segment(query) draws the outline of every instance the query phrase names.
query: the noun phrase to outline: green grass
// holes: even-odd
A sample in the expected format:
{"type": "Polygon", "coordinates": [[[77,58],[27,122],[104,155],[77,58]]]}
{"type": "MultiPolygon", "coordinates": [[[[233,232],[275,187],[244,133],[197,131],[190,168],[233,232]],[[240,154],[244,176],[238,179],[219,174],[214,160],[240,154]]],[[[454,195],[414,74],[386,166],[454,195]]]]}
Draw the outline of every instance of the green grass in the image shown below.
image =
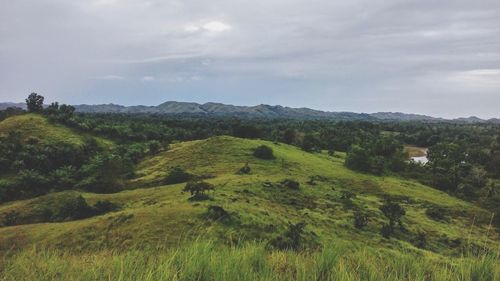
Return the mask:
{"type": "MultiPolygon", "coordinates": [[[[59,276],[61,280],[289,280],[362,280],[496,280],[484,276],[474,279],[474,274],[498,276],[499,231],[489,225],[491,214],[486,210],[416,182],[394,177],[379,177],[347,170],[343,165],[345,154],[337,153],[333,158],[325,153],[307,153],[293,146],[263,141],[222,136],[208,139],[174,144],[170,150],[144,160],[137,167],[137,177],[127,182],[128,190],[113,194],[81,193],[90,204],[106,199],[121,206],[121,210],[88,219],[56,223],[37,223],[0,228],[0,253],[6,255],[4,275],[12,280],[26,273],[27,280],[50,280],[59,276]],[[285,230],[289,222],[306,221],[305,235],[326,246],[320,252],[304,253],[266,251],[263,245],[285,230]],[[162,185],[161,181],[174,166],[179,166],[215,185],[217,190],[209,194],[212,200],[196,202],[188,201],[190,195],[181,192],[184,184],[162,185]],[[401,202],[407,213],[403,221],[407,229],[389,240],[380,236],[380,225],[386,221],[379,208],[387,195],[401,202]],[[206,219],[204,215],[209,205],[220,205],[232,215],[228,222],[219,222],[206,219]],[[426,216],[425,209],[433,206],[444,207],[450,213],[451,221],[447,223],[435,221],[426,216]],[[276,160],[263,160],[253,157],[252,149],[263,144],[273,148],[276,160]],[[353,226],[353,218],[356,211],[368,212],[371,221],[360,231],[353,226]],[[290,190],[276,184],[287,178],[298,180],[301,185],[300,190],[290,190]],[[427,245],[423,250],[414,246],[418,232],[427,232],[427,245]],[[355,192],[356,197],[349,202],[340,198],[342,191],[355,192]],[[247,161],[251,168],[250,174],[238,176],[237,172],[247,161]],[[28,263],[38,268],[32,272],[22,271],[28,263]],[[321,176],[313,186],[307,183],[311,176],[321,176]],[[479,257],[468,255],[470,251],[481,252],[479,257]],[[274,183],[272,187],[263,186],[265,182],[274,183]],[[201,237],[202,241],[189,243],[201,237]],[[459,239],[459,245],[450,243],[459,239]]],[[[65,193],[54,193],[39,198],[0,204],[0,216],[13,209],[27,215],[39,205],[56,200],[65,193]]]]}
{"type": "Polygon", "coordinates": [[[221,246],[211,242],[197,241],[173,249],[159,249],[155,250],[118,252],[106,251],[94,253],[70,254],[59,251],[51,251],[34,248],[3,260],[3,270],[0,269],[0,280],[35,280],[39,281],[50,280],[207,280],[337,280],[398,280],[436,280],[476,280],[492,281],[500,278],[500,267],[496,256],[483,256],[476,258],[457,258],[437,259],[431,256],[406,253],[397,253],[393,251],[381,251],[350,244],[335,244],[326,246],[319,252],[268,251],[261,243],[247,243],[237,246],[221,246]]]}
{"type": "MultiPolygon", "coordinates": [[[[63,143],[78,146],[82,145],[84,140],[84,135],[64,126],[50,122],[43,116],[36,114],[25,114],[10,117],[0,122],[0,135],[13,131],[18,131],[20,134],[22,139],[24,140],[29,137],[35,137],[40,139],[44,143],[63,143]]],[[[108,147],[112,145],[112,142],[103,138],[95,137],[95,138],[100,145],[108,147]]]]}

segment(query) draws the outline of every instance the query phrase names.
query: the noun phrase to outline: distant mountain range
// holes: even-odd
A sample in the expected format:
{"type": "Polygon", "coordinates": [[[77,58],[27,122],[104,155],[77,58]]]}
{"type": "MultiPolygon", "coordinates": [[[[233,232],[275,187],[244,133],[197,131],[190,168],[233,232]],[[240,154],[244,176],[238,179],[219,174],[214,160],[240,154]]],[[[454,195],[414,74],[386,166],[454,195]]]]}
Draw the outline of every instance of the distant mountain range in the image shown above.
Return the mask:
{"type": "MultiPolygon", "coordinates": [[[[425,115],[401,113],[399,112],[379,112],[370,114],[364,113],[342,112],[331,112],[316,110],[308,108],[295,108],[279,106],[274,106],[262,104],[255,106],[238,106],[212,102],[201,104],[189,102],[181,102],[169,101],[156,106],[125,106],[113,104],[85,105],[74,105],[77,112],[88,113],[110,113],[143,114],[197,115],[216,116],[233,116],[253,118],[281,118],[304,119],[324,119],[347,120],[364,120],[368,121],[385,120],[410,121],[451,121],[463,123],[496,123],[500,124],[500,119],[495,118],[486,120],[473,116],[465,118],[448,119],[433,117],[425,115]]],[[[0,110],[10,107],[15,107],[26,108],[25,103],[10,103],[0,103],[0,110]]]]}

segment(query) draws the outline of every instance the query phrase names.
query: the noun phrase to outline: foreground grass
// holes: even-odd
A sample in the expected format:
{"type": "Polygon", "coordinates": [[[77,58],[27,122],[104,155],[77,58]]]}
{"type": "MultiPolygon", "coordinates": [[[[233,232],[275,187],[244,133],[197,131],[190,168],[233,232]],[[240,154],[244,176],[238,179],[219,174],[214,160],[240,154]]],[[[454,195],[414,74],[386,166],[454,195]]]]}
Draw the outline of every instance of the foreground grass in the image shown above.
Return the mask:
{"type": "Polygon", "coordinates": [[[449,280],[498,280],[500,276],[500,265],[498,256],[485,256],[470,258],[441,258],[431,255],[393,252],[389,250],[377,251],[371,248],[355,248],[351,245],[342,244],[325,247],[320,251],[301,253],[290,251],[268,251],[262,243],[247,243],[237,246],[223,246],[208,242],[195,242],[174,250],[132,251],[122,253],[104,252],[74,254],[72,253],[35,249],[27,250],[0,261],[0,280],[120,280],[289,280],[449,280]]]}

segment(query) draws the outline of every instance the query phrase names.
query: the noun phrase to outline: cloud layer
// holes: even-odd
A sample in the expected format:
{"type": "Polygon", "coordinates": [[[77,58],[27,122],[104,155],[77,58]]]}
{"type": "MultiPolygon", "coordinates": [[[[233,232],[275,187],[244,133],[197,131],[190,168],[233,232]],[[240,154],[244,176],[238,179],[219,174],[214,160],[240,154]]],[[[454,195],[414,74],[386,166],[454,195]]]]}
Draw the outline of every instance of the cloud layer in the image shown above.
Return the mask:
{"type": "Polygon", "coordinates": [[[311,107],[325,110],[369,112],[380,111],[403,111],[450,117],[473,115],[484,117],[500,117],[500,2],[495,0],[420,1],[372,0],[337,1],[317,0],[279,0],[257,1],[227,0],[202,1],[184,0],[22,0],[16,1],[0,0],[0,101],[20,101],[31,91],[38,91],[48,99],[71,103],[157,104],[167,100],[207,102],[211,101],[250,105],[264,103],[311,107]]]}

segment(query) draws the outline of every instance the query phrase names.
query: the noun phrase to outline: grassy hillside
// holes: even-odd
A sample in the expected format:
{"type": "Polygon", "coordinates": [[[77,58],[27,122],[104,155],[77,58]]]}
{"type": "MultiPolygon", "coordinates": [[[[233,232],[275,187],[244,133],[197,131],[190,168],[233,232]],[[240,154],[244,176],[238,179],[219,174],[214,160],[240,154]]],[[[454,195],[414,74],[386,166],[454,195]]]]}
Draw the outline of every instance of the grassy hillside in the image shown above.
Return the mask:
{"type": "MultiPolygon", "coordinates": [[[[205,270],[209,280],[231,280],[231,276],[251,280],[250,275],[244,278],[224,271],[229,267],[217,267],[226,252],[229,264],[246,269],[239,273],[262,272],[263,280],[269,280],[273,272],[283,273],[283,281],[294,275],[297,279],[308,280],[321,273],[320,264],[332,262],[323,280],[357,280],[365,275],[352,272],[356,267],[371,276],[365,280],[380,280],[380,276],[390,275],[390,280],[425,280],[430,268],[444,277],[440,280],[473,280],[466,277],[473,271],[464,267],[476,264],[487,267],[484,272],[499,272],[498,259],[488,260],[483,264],[477,259],[467,260],[451,258],[477,254],[498,255],[500,240],[499,232],[490,226],[491,214],[479,207],[418,183],[394,177],[381,177],[353,172],[343,166],[345,154],[337,153],[332,157],[324,153],[307,153],[293,146],[271,142],[222,136],[203,140],[173,144],[171,149],[143,161],[138,165],[135,178],[128,180],[128,190],[113,194],[81,193],[90,204],[106,199],[120,206],[120,210],[103,215],[81,220],[53,223],[36,223],[0,228],[0,252],[13,257],[3,261],[13,281],[24,264],[32,262],[33,257],[38,257],[36,266],[42,271],[54,266],[59,268],[74,280],[85,280],[73,273],[82,270],[76,260],[83,258],[96,267],[99,262],[105,260],[108,266],[86,274],[98,276],[107,274],[118,280],[157,279],[152,277],[162,273],[169,277],[183,264],[196,275],[205,270]],[[324,249],[314,254],[274,251],[266,253],[265,244],[286,231],[289,223],[305,222],[304,237],[324,249]],[[217,189],[209,194],[211,200],[189,201],[190,194],[181,192],[185,184],[163,185],[162,181],[173,167],[180,167],[214,185],[217,189]],[[387,221],[379,208],[388,197],[400,203],[406,211],[403,221],[406,230],[399,231],[390,239],[383,238],[380,233],[381,225],[387,221]],[[272,147],[276,160],[261,160],[252,155],[253,149],[262,144],[272,147]],[[207,217],[207,208],[214,205],[223,207],[231,217],[221,222],[207,217]],[[367,214],[369,219],[367,226],[361,230],[354,227],[354,215],[359,212],[367,214]],[[434,220],[425,213],[430,209],[440,209],[446,219],[434,220]],[[286,178],[300,182],[299,190],[291,189],[281,184],[286,178]],[[443,266],[441,274],[433,260],[447,262],[459,267],[454,269],[443,266]],[[246,162],[252,168],[249,174],[236,173],[246,162]],[[162,254],[152,265],[147,262],[147,255],[162,254]],[[360,258],[374,261],[369,265],[359,265],[360,258]],[[199,258],[200,266],[189,260],[200,255],[207,255],[199,258]],[[455,271],[460,272],[460,267],[464,278],[458,278],[455,271]],[[245,268],[254,262],[255,271],[245,268]],[[214,241],[189,244],[193,239],[200,241],[214,241]],[[425,235],[425,247],[419,244],[425,235]],[[214,252],[203,254],[209,247],[214,252]],[[221,272],[210,272],[215,268],[220,268],[221,272]],[[34,244],[42,251],[32,250],[34,244]],[[233,245],[229,249],[220,245],[233,245]],[[195,254],[197,246],[201,252],[195,254]],[[149,265],[140,266],[141,261],[149,265]],[[128,272],[135,269],[141,272],[128,272]]],[[[46,195],[38,198],[7,203],[0,206],[0,216],[14,209],[28,219],[41,207],[66,196],[67,192],[46,195]]],[[[66,129],[54,127],[55,133],[61,135],[70,132],[66,129]]],[[[181,274],[178,280],[197,280],[181,274]]],[[[22,116],[24,120],[36,116],[22,116]]]]}
{"type": "MultiPolygon", "coordinates": [[[[22,115],[12,116],[0,122],[0,134],[7,134],[15,131],[19,133],[21,138],[25,140],[29,137],[34,137],[39,139],[46,143],[64,143],[79,146],[83,144],[84,140],[84,135],[78,133],[64,126],[50,122],[43,116],[36,114],[24,114],[22,115]]],[[[96,138],[101,145],[111,145],[111,142],[100,138],[96,138]]]]}

